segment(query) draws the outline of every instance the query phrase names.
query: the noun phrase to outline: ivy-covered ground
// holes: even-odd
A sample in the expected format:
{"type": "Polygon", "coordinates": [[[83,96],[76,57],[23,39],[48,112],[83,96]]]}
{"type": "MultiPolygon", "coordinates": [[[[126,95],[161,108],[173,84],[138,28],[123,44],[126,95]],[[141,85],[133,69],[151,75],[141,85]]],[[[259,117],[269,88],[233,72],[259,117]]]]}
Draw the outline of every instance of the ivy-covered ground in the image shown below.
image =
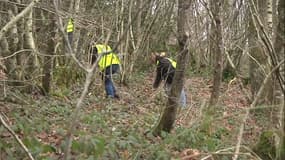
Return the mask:
{"type": "MultiPolygon", "coordinates": [[[[178,159],[190,160],[201,159],[231,159],[234,148],[237,142],[238,132],[245,110],[249,105],[246,95],[248,88],[242,90],[239,82],[234,80],[223,82],[221,89],[222,94],[218,106],[207,108],[206,104],[209,99],[212,85],[212,81],[205,76],[190,76],[185,82],[188,100],[188,107],[179,109],[174,130],[169,134],[163,133],[161,137],[155,137],[150,133],[158,121],[166,102],[166,98],[162,88],[155,91],[152,89],[153,73],[149,72],[137,74],[129,79],[128,85],[115,84],[121,96],[120,100],[105,99],[102,83],[100,79],[95,80],[90,88],[88,96],[84,100],[78,118],[79,122],[74,133],[72,145],[72,159],[78,160],[93,159],[111,160],[120,159],[124,160],[178,159]]],[[[50,97],[43,97],[36,92],[28,95],[20,93],[15,89],[5,86],[5,94],[0,99],[0,110],[5,121],[21,139],[31,152],[35,159],[63,159],[66,142],[65,136],[69,125],[71,121],[70,116],[73,112],[83,87],[83,82],[74,84],[73,88],[54,87],[50,97]]],[[[255,145],[262,130],[273,128],[270,116],[273,112],[272,108],[265,108],[249,116],[244,132],[240,155],[240,159],[257,159],[251,148],[255,145]]],[[[28,159],[24,151],[9,132],[1,124],[0,129],[0,158],[9,160],[28,159]]],[[[3,92],[4,86],[1,85],[3,92]]]]}

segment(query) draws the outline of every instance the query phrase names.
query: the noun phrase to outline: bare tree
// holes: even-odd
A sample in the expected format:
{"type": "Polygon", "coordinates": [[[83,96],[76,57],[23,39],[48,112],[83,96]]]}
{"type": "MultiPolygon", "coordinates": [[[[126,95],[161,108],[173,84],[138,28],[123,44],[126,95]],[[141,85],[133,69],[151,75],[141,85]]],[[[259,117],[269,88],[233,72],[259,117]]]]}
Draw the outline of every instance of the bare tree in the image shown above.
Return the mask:
{"type": "MultiPolygon", "coordinates": [[[[34,12],[32,8],[24,19],[24,29],[23,44],[23,48],[27,50],[21,55],[21,59],[20,60],[22,65],[20,65],[24,68],[23,73],[23,77],[19,77],[23,80],[26,80],[31,81],[34,77],[33,78],[33,73],[37,73],[35,71],[35,67],[37,59],[35,42],[33,32],[33,14],[34,12]]],[[[25,87],[26,91],[27,92],[31,92],[33,88],[33,84],[25,85],[28,87],[25,87]]]]}
{"type": "Polygon", "coordinates": [[[213,51],[215,59],[214,71],[213,84],[212,92],[210,100],[209,105],[216,105],[218,101],[219,98],[220,86],[222,79],[223,62],[224,48],[222,32],[222,21],[221,12],[222,2],[224,1],[219,0],[217,1],[211,1],[211,10],[213,14],[213,16],[211,28],[213,34],[211,35],[213,36],[211,39],[212,46],[211,50],[213,51]]]}
{"type": "Polygon", "coordinates": [[[179,48],[179,52],[177,62],[177,66],[175,74],[170,92],[170,96],[168,97],[168,101],[165,108],[158,125],[155,129],[154,131],[154,135],[160,135],[162,131],[169,132],[170,132],[176,119],[177,108],[179,105],[179,99],[183,85],[185,69],[188,62],[189,51],[188,46],[189,33],[186,32],[186,27],[188,27],[187,21],[184,20],[187,19],[187,11],[190,7],[192,2],[191,0],[179,0],[178,3],[178,7],[177,28],[178,38],[179,48]]]}
{"type": "Polygon", "coordinates": [[[51,77],[51,73],[53,66],[52,64],[53,58],[52,56],[54,55],[56,42],[56,23],[55,16],[50,14],[51,13],[47,13],[49,18],[49,22],[46,27],[48,32],[46,33],[48,33],[47,37],[49,37],[47,42],[46,55],[44,58],[43,72],[44,76],[42,78],[43,95],[48,95],[50,91],[50,86],[52,81],[51,77]]]}

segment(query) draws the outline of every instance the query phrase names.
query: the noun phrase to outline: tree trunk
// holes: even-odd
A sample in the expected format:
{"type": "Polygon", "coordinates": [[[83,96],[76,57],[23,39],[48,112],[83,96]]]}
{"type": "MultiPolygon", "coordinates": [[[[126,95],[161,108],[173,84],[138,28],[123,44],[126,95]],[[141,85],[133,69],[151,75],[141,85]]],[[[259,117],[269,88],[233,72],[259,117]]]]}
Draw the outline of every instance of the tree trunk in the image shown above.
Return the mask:
{"type": "Polygon", "coordinates": [[[268,32],[270,36],[271,37],[272,37],[273,29],[273,13],[272,15],[273,11],[273,0],[267,0],[267,17],[266,15],[267,22],[268,32]]]}
{"type": "MultiPolygon", "coordinates": [[[[278,5],[278,22],[275,35],[276,37],[274,44],[274,48],[276,52],[278,57],[278,61],[281,62],[283,59],[284,61],[285,49],[285,1],[279,0],[278,5]]],[[[281,127],[280,128],[281,134],[280,139],[281,139],[279,144],[280,144],[278,148],[278,154],[277,156],[279,160],[284,160],[285,158],[285,123],[285,114],[284,95],[282,91],[281,92],[281,88],[279,85],[279,95],[275,95],[280,97],[279,105],[280,103],[280,115],[279,122],[281,127]]],[[[285,77],[285,64],[283,63],[280,68],[280,70],[279,68],[280,74],[283,78],[284,81],[285,77]]],[[[284,87],[284,82],[283,85],[284,87]]]]}
{"type": "MultiPolygon", "coordinates": [[[[125,0],[121,0],[121,6],[119,14],[119,27],[120,29],[119,34],[120,32],[118,39],[119,41],[126,33],[126,41],[121,41],[123,42],[119,44],[119,48],[120,52],[124,54],[124,58],[122,60],[122,69],[121,73],[122,73],[120,81],[124,83],[127,81],[125,81],[125,77],[127,70],[126,65],[127,67],[127,62],[130,56],[130,54],[123,48],[127,48],[127,46],[129,38],[129,30],[128,28],[125,34],[124,27],[124,14],[125,10],[124,5],[126,3],[125,0]]],[[[130,19],[131,14],[131,10],[129,12],[128,17],[129,15],[128,24],[130,19]]],[[[131,5],[130,4],[129,9],[132,7],[132,2],[131,5]]]]}
{"type": "Polygon", "coordinates": [[[220,86],[222,79],[223,59],[224,47],[223,43],[222,30],[222,22],[220,10],[222,6],[222,1],[220,0],[216,1],[212,1],[210,2],[215,4],[210,5],[213,7],[211,8],[213,15],[213,19],[214,17],[211,27],[212,27],[213,37],[210,39],[213,41],[211,41],[213,48],[212,48],[214,56],[215,62],[214,66],[214,70],[213,85],[212,92],[209,104],[210,106],[212,105],[216,105],[217,103],[219,98],[220,86]]]}
{"type": "Polygon", "coordinates": [[[179,51],[177,62],[177,66],[170,93],[166,107],[160,120],[158,125],[155,129],[154,131],[154,135],[160,135],[162,131],[169,132],[170,132],[173,127],[176,117],[177,107],[179,106],[179,102],[181,91],[183,87],[184,76],[186,65],[188,62],[189,51],[188,48],[188,33],[186,33],[187,21],[186,22],[187,16],[187,11],[189,8],[192,2],[191,0],[186,1],[184,0],[178,0],[178,10],[177,25],[178,39],[179,47],[180,53],[179,51]]]}
{"type": "MultiPolygon", "coordinates": [[[[36,73],[35,66],[36,62],[35,45],[33,34],[33,10],[30,10],[28,14],[27,13],[27,18],[25,18],[24,32],[23,43],[24,44],[23,48],[25,49],[29,49],[29,51],[26,51],[25,55],[26,56],[22,58],[25,59],[24,66],[24,75],[23,79],[28,80],[32,80],[33,78],[33,73],[36,73]]],[[[26,92],[30,93],[32,90],[33,86],[31,85],[27,85],[26,90],[26,92]]]]}
{"type": "MultiPolygon", "coordinates": [[[[72,48],[76,55],[76,57],[80,56],[78,55],[79,53],[74,51],[80,50],[76,48],[81,46],[78,46],[80,42],[80,39],[81,29],[78,29],[80,28],[76,26],[77,21],[79,21],[79,18],[78,17],[80,13],[80,0],[74,0],[74,5],[72,9],[71,8],[70,13],[74,13],[72,14],[72,18],[74,19],[74,28],[75,28],[77,29],[72,32],[72,38],[73,36],[71,44],[72,48]]],[[[72,6],[71,4],[70,6],[72,6]]]]}
{"type": "Polygon", "coordinates": [[[44,57],[43,75],[44,75],[42,79],[43,94],[46,95],[48,95],[50,91],[51,78],[52,64],[53,59],[52,57],[54,54],[56,42],[55,43],[56,29],[56,21],[54,16],[53,18],[50,14],[49,17],[49,22],[46,28],[47,28],[47,33],[49,33],[49,35],[46,35],[49,37],[47,42],[46,55],[48,55],[44,57]]]}

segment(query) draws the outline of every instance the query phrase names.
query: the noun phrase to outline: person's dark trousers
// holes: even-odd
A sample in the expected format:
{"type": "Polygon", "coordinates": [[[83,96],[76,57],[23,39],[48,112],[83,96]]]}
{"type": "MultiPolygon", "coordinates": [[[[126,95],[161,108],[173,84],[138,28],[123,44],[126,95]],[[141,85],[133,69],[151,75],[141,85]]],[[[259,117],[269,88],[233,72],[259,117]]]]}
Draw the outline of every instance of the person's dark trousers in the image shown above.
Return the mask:
{"type": "Polygon", "coordinates": [[[105,75],[104,79],[105,77],[104,83],[105,81],[105,89],[107,97],[115,98],[118,97],[116,93],[116,90],[112,80],[112,74],[113,74],[119,71],[119,64],[113,64],[111,65],[107,67],[106,67],[105,71],[105,75]]]}
{"type": "Polygon", "coordinates": [[[68,34],[68,38],[71,48],[73,48],[73,32],[68,32],[67,36],[68,34]]]}

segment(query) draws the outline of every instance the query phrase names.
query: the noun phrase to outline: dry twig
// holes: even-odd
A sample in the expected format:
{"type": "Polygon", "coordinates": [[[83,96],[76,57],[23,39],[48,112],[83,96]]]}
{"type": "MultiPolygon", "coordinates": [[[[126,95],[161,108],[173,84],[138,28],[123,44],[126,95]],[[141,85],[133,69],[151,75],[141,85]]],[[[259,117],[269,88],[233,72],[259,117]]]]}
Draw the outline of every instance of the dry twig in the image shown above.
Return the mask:
{"type": "Polygon", "coordinates": [[[5,121],[3,118],[2,114],[1,112],[0,117],[1,122],[5,128],[9,131],[9,133],[13,134],[12,135],[24,150],[27,155],[28,156],[30,160],[34,160],[33,156],[32,155],[29,151],[28,149],[22,141],[17,135],[10,127],[5,121]]]}

